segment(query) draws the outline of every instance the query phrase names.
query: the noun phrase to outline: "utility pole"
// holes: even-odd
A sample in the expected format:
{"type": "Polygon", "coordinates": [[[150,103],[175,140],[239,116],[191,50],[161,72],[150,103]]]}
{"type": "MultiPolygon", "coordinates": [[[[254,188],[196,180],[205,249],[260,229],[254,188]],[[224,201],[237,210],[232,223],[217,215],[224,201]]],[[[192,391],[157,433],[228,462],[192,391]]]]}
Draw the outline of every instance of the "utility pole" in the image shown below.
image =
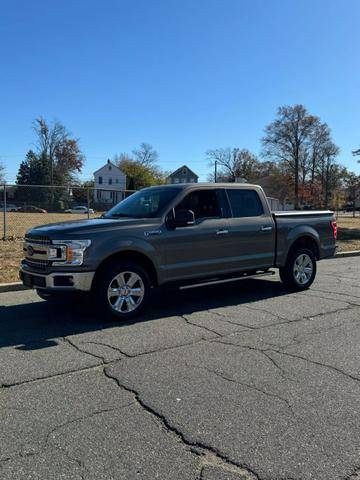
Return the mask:
{"type": "Polygon", "coordinates": [[[217,182],[217,160],[215,160],[214,167],[214,180],[216,184],[217,182]]]}
{"type": "Polygon", "coordinates": [[[7,217],[7,196],[6,185],[4,182],[3,189],[3,193],[4,197],[3,204],[3,240],[6,240],[7,234],[7,223],[6,225],[7,217]]]}

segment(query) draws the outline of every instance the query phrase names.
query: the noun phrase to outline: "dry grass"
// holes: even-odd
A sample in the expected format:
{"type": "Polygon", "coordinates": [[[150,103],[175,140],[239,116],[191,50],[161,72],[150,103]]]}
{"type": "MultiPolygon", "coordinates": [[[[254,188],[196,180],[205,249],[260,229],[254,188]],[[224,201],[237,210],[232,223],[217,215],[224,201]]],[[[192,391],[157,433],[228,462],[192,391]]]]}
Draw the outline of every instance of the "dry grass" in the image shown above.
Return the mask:
{"type": "MultiPolygon", "coordinates": [[[[20,260],[23,256],[23,242],[19,237],[23,236],[28,228],[39,224],[78,219],[83,219],[85,216],[66,214],[25,214],[14,213],[9,215],[9,232],[12,232],[12,240],[4,241],[0,241],[0,283],[7,282],[13,282],[18,280],[18,272],[20,260]]],[[[360,216],[354,219],[350,217],[338,217],[339,234],[338,247],[339,251],[343,251],[360,250],[360,216]]],[[[93,217],[100,215],[96,214],[93,217]]]]}
{"type": "MultiPolygon", "coordinates": [[[[7,220],[6,234],[7,238],[23,238],[27,230],[36,226],[53,223],[69,221],[70,220],[75,220],[86,219],[87,215],[80,214],[54,213],[32,213],[10,212],[6,214],[7,220]]],[[[91,218],[95,218],[100,216],[100,212],[89,216],[91,218]]]]}
{"type": "Polygon", "coordinates": [[[4,241],[0,240],[0,283],[14,282],[19,280],[19,273],[18,275],[20,261],[23,256],[23,240],[4,241]]]}

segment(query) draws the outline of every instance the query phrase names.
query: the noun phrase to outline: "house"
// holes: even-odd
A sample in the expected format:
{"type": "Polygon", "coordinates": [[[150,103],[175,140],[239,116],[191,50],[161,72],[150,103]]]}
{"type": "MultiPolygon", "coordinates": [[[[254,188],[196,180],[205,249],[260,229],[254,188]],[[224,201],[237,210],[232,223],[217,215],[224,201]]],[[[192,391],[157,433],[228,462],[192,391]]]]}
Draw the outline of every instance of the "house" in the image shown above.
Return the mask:
{"type": "Polygon", "coordinates": [[[185,183],[197,183],[198,181],[198,177],[190,168],[185,165],[182,166],[168,176],[166,180],[168,184],[185,183]]]}
{"type": "Polygon", "coordinates": [[[104,166],[94,172],[94,202],[97,203],[116,204],[124,198],[124,192],[126,189],[126,175],[114,164],[109,159],[104,166]]]}

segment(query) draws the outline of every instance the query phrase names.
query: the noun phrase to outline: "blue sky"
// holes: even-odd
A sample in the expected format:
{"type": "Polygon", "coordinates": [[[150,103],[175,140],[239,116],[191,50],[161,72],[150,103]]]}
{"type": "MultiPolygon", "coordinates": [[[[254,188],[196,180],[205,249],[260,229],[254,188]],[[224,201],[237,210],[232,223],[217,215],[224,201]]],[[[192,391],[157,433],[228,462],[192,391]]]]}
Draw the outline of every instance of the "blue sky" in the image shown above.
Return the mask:
{"type": "Polygon", "coordinates": [[[360,174],[360,168],[350,150],[360,146],[360,67],[359,42],[360,2],[356,0],[141,0],[63,0],[57,3],[47,0],[2,0],[0,4],[0,161],[6,165],[8,182],[14,180],[20,162],[34,140],[30,122],[37,116],[60,119],[79,139],[87,159],[82,178],[90,178],[93,171],[117,152],[130,151],[143,141],[153,144],[160,154],[161,166],[171,171],[186,162],[204,181],[209,170],[204,151],[211,148],[237,146],[260,153],[263,129],[274,117],[278,106],[300,102],[330,125],[335,142],[341,147],[341,162],[360,174]]]}

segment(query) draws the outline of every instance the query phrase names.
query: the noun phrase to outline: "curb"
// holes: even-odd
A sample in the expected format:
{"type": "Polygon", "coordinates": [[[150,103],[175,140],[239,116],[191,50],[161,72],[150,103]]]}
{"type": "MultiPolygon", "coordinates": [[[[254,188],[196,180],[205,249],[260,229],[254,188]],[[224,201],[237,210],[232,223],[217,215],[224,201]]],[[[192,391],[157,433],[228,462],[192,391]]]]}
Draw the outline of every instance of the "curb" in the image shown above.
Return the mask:
{"type": "Polygon", "coordinates": [[[21,282],[13,282],[11,283],[0,283],[0,293],[13,292],[15,291],[28,290],[28,287],[24,286],[21,282]]]}
{"type": "Polygon", "coordinates": [[[360,256],[360,250],[353,250],[355,251],[351,251],[337,252],[334,258],[350,257],[355,256],[360,256]]]}
{"type": "MultiPolygon", "coordinates": [[[[0,293],[13,292],[18,291],[29,290],[29,288],[25,286],[20,282],[13,282],[11,283],[0,283],[0,293]]],[[[330,257],[329,259],[333,259],[350,257],[355,256],[360,256],[360,250],[353,250],[355,251],[351,251],[337,252],[335,256],[334,257],[330,257]]]]}

